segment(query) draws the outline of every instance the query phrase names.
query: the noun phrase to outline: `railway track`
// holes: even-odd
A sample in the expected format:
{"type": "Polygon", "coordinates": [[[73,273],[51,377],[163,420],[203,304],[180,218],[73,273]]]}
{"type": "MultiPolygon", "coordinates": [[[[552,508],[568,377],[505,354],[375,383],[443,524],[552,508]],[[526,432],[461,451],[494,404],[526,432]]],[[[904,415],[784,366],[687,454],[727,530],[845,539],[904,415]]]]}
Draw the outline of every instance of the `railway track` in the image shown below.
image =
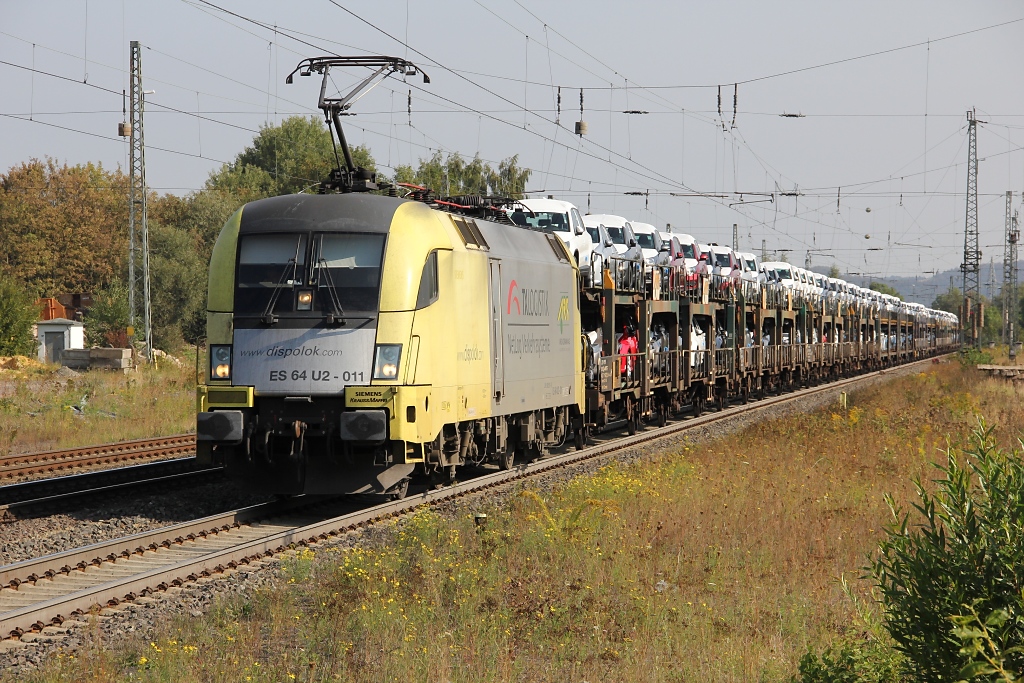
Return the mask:
{"type": "Polygon", "coordinates": [[[183,434],[159,438],[134,440],[73,449],[10,455],[0,459],[0,483],[5,483],[32,476],[62,474],[81,468],[104,466],[121,466],[146,462],[158,459],[179,458],[195,454],[195,434],[183,434]]]}
{"type": "Polygon", "coordinates": [[[213,477],[222,476],[223,468],[219,466],[198,466],[194,456],[190,456],[110,469],[28,481],[0,487],[0,523],[9,522],[42,512],[51,513],[68,503],[95,496],[122,495],[130,490],[134,491],[149,488],[157,488],[161,490],[193,481],[208,482],[213,477]]]}
{"type": "MultiPolygon", "coordinates": [[[[726,420],[748,412],[755,412],[818,394],[832,392],[893,371],[887,369],[687,419],[576,451],[550,456],[509,470],[484,474],[473,479],[360,510],[338,510],[347,499],[326,499],[307,496],[238,510],[40,558],[0,567],[0,637],[17,637],[104,606],[112,606],[208,576],[223,573],[297,545],[309,545],[411,510],[493,488],[572,464],[579,463],[726,420]]],[[[903,369],[930,363],[930,359],[906,365],[903,369]]]]}

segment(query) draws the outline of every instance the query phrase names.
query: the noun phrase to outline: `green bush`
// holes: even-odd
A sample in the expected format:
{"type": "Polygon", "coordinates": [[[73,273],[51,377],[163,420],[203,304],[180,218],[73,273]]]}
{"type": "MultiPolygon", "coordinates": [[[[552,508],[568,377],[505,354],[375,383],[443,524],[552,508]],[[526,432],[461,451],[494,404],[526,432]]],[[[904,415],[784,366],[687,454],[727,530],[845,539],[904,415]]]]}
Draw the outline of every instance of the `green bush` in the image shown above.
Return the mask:
{"type": "MultiPolygon", "coordinates": [[[[132,340],[127,333],[130,316],[128,285],[116,279],[93,296],[93,303],[84,316],[86,339],[89,346],[112,346],[116,348],[125,348],[130,346],[132,340]]],[[[135,330],[135,337],[139,337],[141,329],[135,330]]],[[[140,321],[136,327],[141,328],[142,325],[140,321]]]]}
{"type": "Polygon", "coordinates": [[[0,355],[32,355],[35,349],[32,328],[41,315],[35,303],[35,297],[19,282],[8,276],[0,274],[0,355]]]}
{"type": "Polygon", "coordinates": [[[976,366],[980,364],[991,364],[993,361],[993,354],[970,346],[963,348],[958,355],[958,359],[963,366],[976,366]]]}
{"type": "Polygon", "coordinates": [[[856,641],[848,640],[825,650],[820,656],[810,652],[804,655],[799,664],[799,680],[803,683],[898,683],[901,679],[901,659],[891,647],[873,640],[866,639],[856,641]]]}
{"type": "Polygon", "coordinates": [[[1005,680],[998,672],[1024,672],[1024,597],[1024,467],[1019,452],[998,448],[982,423],[959,460],[951,449],[933,492],[915,481],[919,502],[914,504],[914,520],[888,499],[894,517],[871,568],[885,606],[885,627],[905,657],[915,680],[954,681],[982,676],[986,680],[1005,680]]]}

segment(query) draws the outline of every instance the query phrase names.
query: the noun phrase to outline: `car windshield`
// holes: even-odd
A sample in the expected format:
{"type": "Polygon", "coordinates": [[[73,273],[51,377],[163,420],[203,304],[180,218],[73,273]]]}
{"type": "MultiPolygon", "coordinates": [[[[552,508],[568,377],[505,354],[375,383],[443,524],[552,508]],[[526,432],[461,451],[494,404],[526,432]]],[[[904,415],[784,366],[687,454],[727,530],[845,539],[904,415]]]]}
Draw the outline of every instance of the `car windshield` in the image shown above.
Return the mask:
{"type": "Polygon", "coordinates": [[[730,259],[728,253],[714,254],[715,261],[715,265],[721,267],[730,267],[730,259]]]}
{"type": "Polygon", "coordinates": [[[510,216],[513,222],[520,226],[532,228],[544,232],[565,232],[570,231],[569,215],[565,213],[548,212],[540,211],[530,213],[522,211],[514,211],[510,216]]]}
{"type": "Polygon", "coordinates": [[[587,227],[586,229],[592,240],[595,245],[601,245],[600,233],[600,229],[597,227],[587,227]]]}
{"type": "Polygon", "coordinates": [[[681,244],[681,252],[685,258],[696,258],[696,253],[693,244],[681,244]]]}
{"type": "Polygon", "coordinates": [[[777,268],[776,272],[779,278],[785,280],[793,280],[791,269],[777,268]]]}
{"type": "Polygon", "coordinates": [[[613,242],[617,244],[625,244],[624,229],[620,227],[606,227],[607,230],[613,242]]]}
{"type": "Polygon", "coordinates": [[[747,259],[746,262],[747,268],[748,270],[756,272],[757,270],[756,262],[751,259],[747,259]]]}
{"type": "Polygon", "coordinates": [[[635,233],[637,242],[641,248],[650,249],[657,249],[658,247],[655,242],[653,234],[640,232],[635,233]]]}

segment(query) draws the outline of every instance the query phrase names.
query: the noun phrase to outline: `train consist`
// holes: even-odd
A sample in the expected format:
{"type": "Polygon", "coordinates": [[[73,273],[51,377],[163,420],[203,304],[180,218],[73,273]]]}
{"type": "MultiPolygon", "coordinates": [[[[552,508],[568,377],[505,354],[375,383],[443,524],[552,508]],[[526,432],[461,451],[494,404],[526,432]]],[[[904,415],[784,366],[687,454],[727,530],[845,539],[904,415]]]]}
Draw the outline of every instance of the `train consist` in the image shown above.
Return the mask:
{"type": "MultiPolygon", "coordinates": [[[[505,469],[571,441],[581,449],[591,433],[623,424],[630,433],[688,408],[699,415],[706,407],[929,357],[959,346],[959,321],[950,314],[868,295],[852,288],[812,289],[787,281],[739,280],[678,265],[655,265],[607,253],[582,273],[564,241],[550,231],[513,223],[511,214],[528,209],[514,200],[476,197],[438,198],[419,187],[401,197],[365,192],[376,188],[372,175],[353,166],[336,116],[332,117],[349,167],[335,171],[320,193],[274,197],[246,204],[227,221],[215,245],[210,266],[207,330],[210,362],[197,396],[197,450],[200,460],[223,461],[229,474],[247,488],[279,494],[373,492],[403,495],[413,475],[449,481],[460,467],[493,464],[505,469]]],[[[304,65],[327,76],[327,58],[304,65]]],[[[330,115],[332,103],[321,95],[321,107],[330,115]]]]}
{"type": "Polygon", "coordinates": [[[201,457],[222,459],[231,475],[250,488],[277,493],[401,490],[415,473],[450,479],[459,467],[492,463],[507,469],[517,459],[532,459],[570,439],[581,448],[592,431],[623,423],[630,432],[687,408],[699,414],[705,407],[916,360],[957,347],[960,327],[955,316],[914,305],[840,292],[815,293],[782,284],[744,281],[618,258],[604,260],[601,271],[584,279],[562,240],[548,233],[515,226],[501,207],[481,198],[449,198],[445,204],[361,193],[281,196],[249,203],[228,220],[215,246],[210,271],[208,334],[211,358],[207,382],[198,388],[198,435],[201,457]]]}

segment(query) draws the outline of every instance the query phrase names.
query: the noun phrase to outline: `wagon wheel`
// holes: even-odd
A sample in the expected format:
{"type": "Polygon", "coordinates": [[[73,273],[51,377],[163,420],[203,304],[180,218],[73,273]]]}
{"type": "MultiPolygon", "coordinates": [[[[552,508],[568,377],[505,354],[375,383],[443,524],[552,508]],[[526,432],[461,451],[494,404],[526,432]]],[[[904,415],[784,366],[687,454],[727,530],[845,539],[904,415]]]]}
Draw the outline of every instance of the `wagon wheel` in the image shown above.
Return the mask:
{"type": "Polygon", "coordinates": [[[632,398],[627,396],[626,401],[627,434],[633,435],[637,432],[637,427],[635,417],[636,409],[633,403],[632,398]]]}
{"type": "Polygon", "coordinates": [[[698,417],[703,413],[704,407],[703,387],[698,386],[693,389],[693,397],[692,401],[694,417],[698,417]]]}
{"type": "Polygon", "coordinates": [[[657,413],[657,423],[658,427],[665,427],[667,423],[667,408],[663,405],[659,407],[657,413]]]}
{"type": "Polygon", "coordinates": [[[495,456],[499,469],[506,471],[512,469],[515,457],[515,448],[506,446],[505,450],[496,453],[495,456]]]}

